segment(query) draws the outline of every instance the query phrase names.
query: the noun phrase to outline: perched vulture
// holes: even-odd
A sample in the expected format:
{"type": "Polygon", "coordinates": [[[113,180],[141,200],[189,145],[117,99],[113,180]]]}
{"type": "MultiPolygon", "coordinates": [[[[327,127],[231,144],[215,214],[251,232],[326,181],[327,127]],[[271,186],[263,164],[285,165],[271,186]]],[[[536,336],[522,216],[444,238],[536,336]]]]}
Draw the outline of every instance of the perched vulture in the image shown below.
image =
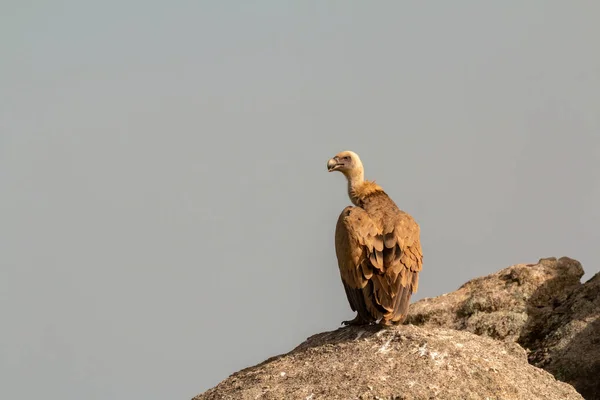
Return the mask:
{"type": "Polygon", "coordinates": [[[342,321],[343,325],[359,325],[377,322],[384,325],[401,324],[407,316],[411,295],[417,291],[419,273],[422,268],[422,251],[420,241],[420,227],[410,215],[400,210],[382,188],[373,181],[364,180],[364,171],[362,163],[357,154],[351,151],[344,151],[327,161],[328,172],[341,171],[348,180],[348,194],[351,201],[355,206],[346,206],[338,217],[335,233],[335,246],[339,269],[345,291],[352,310],[357,311],[357,315],[352,321],[342,321]]]}

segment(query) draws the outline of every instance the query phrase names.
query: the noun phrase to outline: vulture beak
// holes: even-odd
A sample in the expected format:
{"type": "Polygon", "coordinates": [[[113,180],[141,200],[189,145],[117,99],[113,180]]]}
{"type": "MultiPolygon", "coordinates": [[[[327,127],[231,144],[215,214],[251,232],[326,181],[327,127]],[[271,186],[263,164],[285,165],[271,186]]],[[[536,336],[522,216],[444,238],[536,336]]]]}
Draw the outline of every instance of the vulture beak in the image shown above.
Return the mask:
{"type": "Polygon", "coordinates": [[[330,172],[334,171],[342,165],[341,163],[338,163],[338,161],[337,157],[335,157],[328,160],[327,165],[328,172],[330,172]]]}

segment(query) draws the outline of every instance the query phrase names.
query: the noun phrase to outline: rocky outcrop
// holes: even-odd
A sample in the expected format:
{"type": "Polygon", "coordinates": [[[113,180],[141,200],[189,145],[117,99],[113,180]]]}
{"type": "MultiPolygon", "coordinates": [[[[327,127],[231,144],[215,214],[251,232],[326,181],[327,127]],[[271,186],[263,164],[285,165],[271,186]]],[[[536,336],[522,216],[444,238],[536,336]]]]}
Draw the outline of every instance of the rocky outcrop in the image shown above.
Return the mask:
{"type": "Polygon", "coordinates": [[[489,275],[471,280],[454,292],[412,303],[405,325],[386,329],[375,327],[348,327],[313,336],[292,351],[236,373],[195,399],[483,399],[573,399],[600,400],[600,272],[582,285],[583,268],[577,260],[564,257],[540,259],[537,264],[517,264],[489,275]]]}
{"type": "Polygon", "coordinates": [[[411,304],[408,317],[405,323],[422,326],[443,327],[466,331],[500,340],[518,341],[528,321],[532,308],[546,308],[564,302],[569,293],[580,286],[580,278],[585,274],[579,261],[564,257],[558,260],[554,258],[541,259],[537,264],[517,264],[487,276],[474,279],[464,284],[456,291],[433,298],[427,298],[411,304]]]}
{"type": "Polygon", "coordinates": [[[517,264],[490,275],[469,281],[456,291],[438,297],[423,299],[411,305],[410,314],[406,322],[424,327],[444,327],[466,331],[500,340],[517,342],[529,352],[529,362],[550,372],[558,379],[571,384],[588,400],[600,400],[600,305],[600,273],[583,284],[579,281],[585,272],[579,262],[568,257],[542,259],[536,264],[517,264]]]}
{"type": "Polygon", "coordinates": [[[528,363],[525,350],[513,342],[503,342],[457,330],[437,328],[423,328],[411,325],[380,329],[375,326],[341,328],[335,331],[314,335],[289,353],[272,358],[256,366],[239,371],[206,392],[197,396],[193,400],[232,399],[246,400],[263,399],[406,399],[521,399],[526,400],[583,399],[571,386],[556,380],[551,374],[528,363]]]}
{"type": "Polygon", "coordinates": [[[588,400],[600,400],[600,272],[570,293],[564,301],[541,307],[532,300],[530,307],[530,321],[518,341],[524,347],[530,350],[529,359],[530,363],[543,368],[552,373],[556,378],[571,384],[588,400]]]}

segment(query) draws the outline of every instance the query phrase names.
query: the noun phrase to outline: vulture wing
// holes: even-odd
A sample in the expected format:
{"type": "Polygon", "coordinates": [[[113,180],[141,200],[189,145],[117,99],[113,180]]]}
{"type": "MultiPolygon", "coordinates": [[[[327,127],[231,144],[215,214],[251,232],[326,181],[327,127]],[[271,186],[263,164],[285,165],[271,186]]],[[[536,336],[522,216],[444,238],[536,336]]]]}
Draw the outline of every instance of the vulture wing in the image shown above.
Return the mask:
{"type": "Polygon", "coordinates": [[[335,236],[336,253],[340,272],[349,303],[353,311],[357,311],[362,320],[373,321],[381,318],[396,323],[402,322],[407,314],[411,294],[417,291],[418,283],[418,274],[422,267],[422,255],[419,237],[419,227],[409,215],[397,209],[391,218],[386,218],[380,227],[363,208],[349,206],[344,209],[338,219],[335,236]]]}
{"type": "Polygon", "coordinates": [[[362,208],[348,206],[340,214],[336,225],[335,240],[336,253],[341,277],[351,309],[358,312],[359,317],[366,321],[375,321],[380,317],[381,312],[375,308],[371,298],[364,294],[373,290],[368,287],[373,274],[373,268],[369,259],[370,255],[383,250],[383,243],[381,231],[362,208]]]}
{"type": "Polygon", "coordinates": [[[374,297],[377,303],[381,305],[385,310],[383,318],[399,324],[407,317],[411,295],[417,291],[419,274],[422,268],[422,251],[420,241],[420,229],[418,225],[410,215],[401,211],[397,210],[390,223],[386,223],[383,234],[384,249],[381,255],[376,254],[378,270],[372,277],[374,297]]]}

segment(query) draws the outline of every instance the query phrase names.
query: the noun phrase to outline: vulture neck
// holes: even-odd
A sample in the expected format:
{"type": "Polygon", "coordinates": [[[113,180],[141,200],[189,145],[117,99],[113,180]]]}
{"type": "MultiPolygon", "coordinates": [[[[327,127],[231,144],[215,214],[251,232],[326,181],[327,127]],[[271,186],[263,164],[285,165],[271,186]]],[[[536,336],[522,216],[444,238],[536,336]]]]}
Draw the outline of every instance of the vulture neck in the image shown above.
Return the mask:
{"type": "Polygon", "coordinates": [[[345,174],[348,181],[348,194],[350,199],[353,204],[359,207],[363,207],[365,201],[368,197],[377,193],[383,193],[383,189],[373,181],[364,180],[364,172],[362,168],[357,170],[351,171],[345,174]]]}
{"type": "Polygon", "coordinates": [[[348,194],[351,202],[357,206],[361,206],[361,202],[362,198],[361,193],[361,187],[365,184],[364,175],[364,169],[359,169],[361,170],[352,171],[347,174],[346,177],[348,181],[348,194]]]}

